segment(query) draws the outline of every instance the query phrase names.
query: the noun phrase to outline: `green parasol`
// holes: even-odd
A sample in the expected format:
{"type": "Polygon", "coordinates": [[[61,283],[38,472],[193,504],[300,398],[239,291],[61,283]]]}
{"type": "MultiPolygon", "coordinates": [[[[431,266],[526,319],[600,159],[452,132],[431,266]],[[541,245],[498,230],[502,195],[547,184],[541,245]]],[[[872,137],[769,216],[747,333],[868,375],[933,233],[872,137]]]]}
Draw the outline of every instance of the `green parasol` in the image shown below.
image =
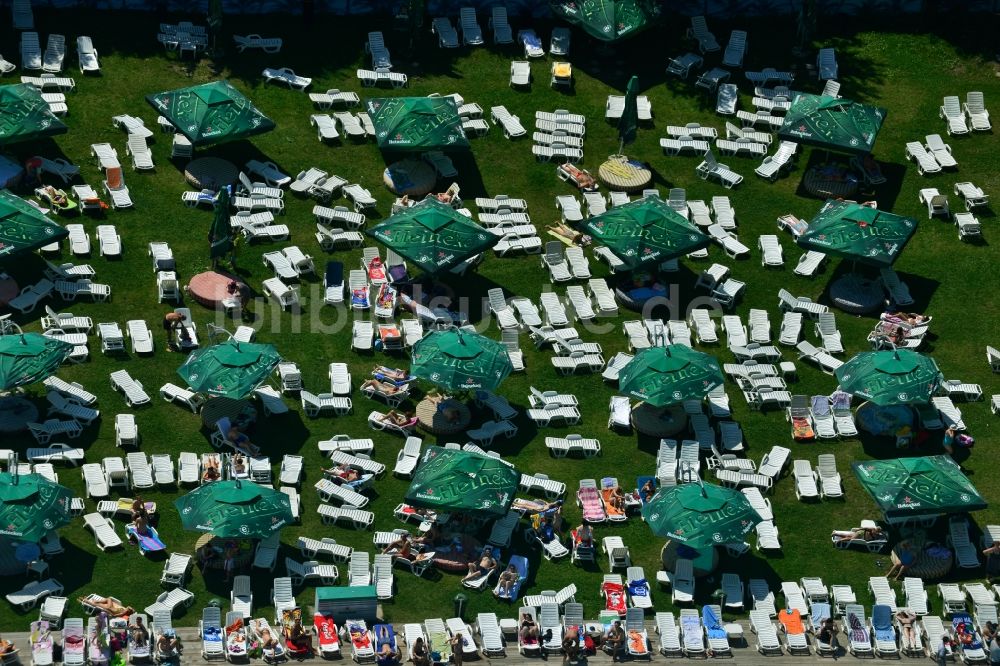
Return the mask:
{"type": "Polygon", "coordinates": [[[706,247],[711,243],[711,239],[703,233],[660,198],[651,196],[620,206],[616,206],[605,213],[589,219],[583,229],[592,236],[594,240],[606,246],[632,270],[650,263],[667,261],[706,247]]]}
{"type": "Polygon", "coordinates": [[[637,102],[639,90],[639,81],[637,76],[632,76],[629,81],[624,99],[624,108],[618,123],[619,138],[620,142],[619,153],[624,145],[633,143],[636,138],[638,126],[638,113],[637,102]]]}
{"type": "Polygon", "coordinates": [[[520,474],[512,465],[498,458],[467,451],[431,446],[426,449],[405,497],[406,502],[415,506],[443,512],[484,514],[502,516],[506,514],[512,502],[520,480],[520,474]]]}
{"type": "Polygon", "coordinates": [[[38,474],[19,475],[15,473],[5,472],[0,474],[0,535],[35,542],[40,541],[47,533],[68,523],[71,518],[71,503],[74,493],[68,488],[53,482],[38,474]]]}
{"type": "Polygon", "coordinates": [[[796,243],[806,249],[854,260],[881,267],[890,267],[918,228],[915,219],[881,211],[852,202],[832,200],[827,201],[818,214],[810,222],[805,232],[797,238],[796,243]]]}
{"type": "Polygon", "coordinates": [[[852,464],[855,473],[864,488],[875,500],[887,520],[929,515],[970,512],[987,508],[987,503],[949,455],[926,456],[856,462],[852,464]]]}
{"type": "Polygon", "coordinates": [[[898,349],[859,353],[834,371],[842,390],[881,406],[908,404],[926,404],[943,381],[943,377],[934,359],[910,350],[898,349]]]}
{"type": "Polygon", "coordinates": [[[232,228],[229,217],[230,192],[228,186],[218,192],[214,206],[214,217],[209,231],[210,259],[218,259],[223,257],[232,250],[233,245],[232,234],[232,228]]]}
{"type": "Polygon", "coordinates": [[[886,115],[886,109],[835,97],[796,93],[778,134],[778,138],[835,151],[862,155],[870,153],[886,115]]]}
{"type": "Polygon", "coordinates": [[[412,351],[411,373],[417,377],[425,379],[447,390],[494,390],[513,369],[506,349],[501,343],[478,334],[454,329],[432,331],[415,344],[412,351]]]}
{"type": "Polygon", "coordinates": [[[205,146],[240,139],[270,131],[276,124],[227,81],[216,81],[191,87],[147,95],[146,99],[157,111],[171,122],[195,146],[205,146]]]}
{"type": "Polygon", "coordinates": [[[491,248],[499,241],[499,237],[449,206],[432,197],[393,215],[388,219],[365,232],[417,265],[431,275],[447,270],[473,256],[491,248]]]}
{"type": "Polygon", "coordinates": [[[292,522],[293,517],[288,496],[269,487],[236,480],[227,480],[205,484],[175,501],[175,505],[185,529],[212,533],[216,536],[230,538],[265,538],[292,522]]]}
{"type": "Polygon", "coordinates": [[[273,346],[268,344],[247,343],[230,340],[223,343],[195,350],[178,370],[178,374],[186,381],[193,391],[237,399],[245,397],[266,380],[277,365],[281,358],[273,346]]]}
{"type": "Polygon", "coordinates": [[[659,6],[651,0],[560,0],[551,3],[552,10],[555,15],[563,18],[572,24],[578,26],[591,36],[606,42],[613,42],[632,35],[649,26],[660,14],[659,6]]]}
{"type": "Polygon", "coordinates": [[[54,374],[59,367],[72,352],[73,346],[62,340],[41,335],[37,333],[17,333],[0,336],[0,390],[6,390],[31,384],[45,379],[54,374]]]}
{"type": "Polygon", "coordinates": [[[718,363],[714,357],[682,345],[675,344],[664,347],[653,347],[641,351],[620,371],[619,386],[621,392],[641,400],[655,407],[662,407],[692,399],[702,400],[710,391],[724,384],[724,378],[718,363]]]}
{"type": "Polygon", "coordinates": [[[377,143],[380,149],[399,151],[419,151],[468,149],[470,145],[462,128],[462,122],[454,99],[450,97],[397,97],[393,98],[374,98],[365,100],[366,110],[374,126],[377,143]]]}
{"type": "Polygon", "coordinates": [[[660,489],[642,508],[642,516],[655,535],[680,542],[696,550],[731,543],[742,543],[745,537],[762,519],[743,494],[738,491],[700,482],[660,489]]]}
{"type": "Polygon", "coordinates": [[[68,236],[68,231],[48,218],[37,209],[19,197],[5,189],[0,191],[0,259],[30,251],[57,242],[68,236]]]}
{"type": "Polygon", "coordinates": [[[52,136],[67,132],[68,127],[52,113],[48,104],[42,97],[40,92],[35,86],[28,84],[0,85],[0,146],[52,136]]]}

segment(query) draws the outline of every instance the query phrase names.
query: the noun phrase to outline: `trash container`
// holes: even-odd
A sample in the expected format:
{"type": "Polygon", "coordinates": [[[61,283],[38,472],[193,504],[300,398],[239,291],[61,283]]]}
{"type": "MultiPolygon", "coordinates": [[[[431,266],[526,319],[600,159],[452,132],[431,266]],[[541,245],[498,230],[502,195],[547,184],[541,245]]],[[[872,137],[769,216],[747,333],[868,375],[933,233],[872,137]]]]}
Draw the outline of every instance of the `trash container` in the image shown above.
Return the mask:
{"type": "Polygon", "coordinates": [[[217,608],[223,608],[224,602],[219,598],[212,598],[206,605],[217,608]]]}
{"type": "Polygon", "coordinates": [[[464,594],[460,593],[455,595],[453,600],[454,604],[454,616],[464,620],[463,614],[468,600],[468,597],[464,594]]]}

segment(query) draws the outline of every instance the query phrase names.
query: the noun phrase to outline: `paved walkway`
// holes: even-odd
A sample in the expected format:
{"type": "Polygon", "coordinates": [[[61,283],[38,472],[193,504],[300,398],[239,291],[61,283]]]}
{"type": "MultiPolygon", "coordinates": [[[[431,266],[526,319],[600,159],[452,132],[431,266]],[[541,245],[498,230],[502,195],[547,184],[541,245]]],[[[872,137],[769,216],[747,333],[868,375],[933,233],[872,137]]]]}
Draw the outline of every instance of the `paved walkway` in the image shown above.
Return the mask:
{"type": "MultiPolygon", "coordinates": [[[[754,638],[746,622],[740,622],[744,627],[744,635],[749,638],[749,644],[745,641],[739,645],[734,645],[732,651],[732,663],[742,666],[755,666],[779,663],[789,665],[828,663],[830,659],[813,656],[793,656],[786,654],[779,656],[764,656],[756,652],[754,638]]],[[[507,642],[507,658],[465,660],[470,663],[492,666],[492,661],[497,661],[496,666],[525,666],[546,661],[553,665],[561,664],[561,657],[551,656],[546,660],[535,657],[525,657],[518,654],[516,643],[507,642]]],[[[209,662],[200,656],[200,641],[195,627],[175,627],[185,649],[181,662],[186,666],[208,666],[209,662]]],[[[654,631],[654,623],[647,621],[652,649],[651,662],[665,664],[690,662],[690,658],[666,657],[659,653],[659,638],[654,631]]],[[[12,640],[19,649],[22,663],[29,664],[31,660],[28,645],[28,633],[3,631],[4,639],[12,640]]],[[[612,658],[602,652],[579,662],[580,666],[609,666],[612,658]]],[[[846,656],[852,661],[856,659],[841,650],[838,658],[846,656]]],[[[846,645],[846,637],[840,634],[839,645],[846,645]]],[[[397,626],[397,636],[402,636],[402,626],[397,626]]],[[[348,652],[343,660],[348,664],[350,657],[348,652]]],[[[263,660],[252,660],[252,663],[264,664],[263,660]]],[[[912,659],[904,657],[907,661],[912,659]]]]}

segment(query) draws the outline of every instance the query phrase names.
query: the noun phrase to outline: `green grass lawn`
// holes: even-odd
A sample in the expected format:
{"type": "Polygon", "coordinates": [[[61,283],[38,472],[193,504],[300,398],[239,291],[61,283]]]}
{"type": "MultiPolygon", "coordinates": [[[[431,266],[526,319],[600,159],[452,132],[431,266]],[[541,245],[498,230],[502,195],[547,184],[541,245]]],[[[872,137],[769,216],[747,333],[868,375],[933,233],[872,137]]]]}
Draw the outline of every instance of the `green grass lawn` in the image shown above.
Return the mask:
{"type": "MultiPolygon", "coordinates": [[[[725,159],[746,181],[731,193],[695,177],[696,157],[664,157],[657,144],[667,125],[696,121],[722,127],[712,99],[687,82],[663,78],[666,57],[684,52],[682,19],[618,47],[598,47],[574,33],[575,91],[558,93],[547,87],[549,59],[534,61],[532,90],[514,93],[507,85],[509,61],[520,52],[487,48],[441,52],[425,34],[408,54],[405,37],[388,26],[356,19],[227,18],[226,31],[284,36],[281,55],[244,54],[193,63],[165,56],[155,41],[159,16],[36,10],[36,21],[44,33],[90,34],[102,56],[101,77],[76,76],[78,91],[68,96],[70,132],[50,142],[10,146],[17,158],[63,155],[81,166],[81,178],[99,189],[102,175],[89,156],[90,143],[112,142],[125,163],[125,135],[111,125],[112,114],[135,113],[156,127],[146,94],[228,77],[277,123],[277,130],[250,140],[203,151],[242,164],[249,158],[270,158],[290,174],[314,165],[370,188],[379,200],[378,212],[384,220],[393,198],[379,183],[386,160],[372,144],[327,146],[316,143],[307,95],[262,84],[261,68],[287,66],[314,79],[312,90],[343,89],[379,96],[459,93],[485,108],[502,103],[531,129],[534,111],[562,108],[588,116],[585,166],[592,170],[617,149],[617,131],[603,120],[605,98],[637,73],[654,109],[654,126],[642,128],[628,154],[653,165],[657,188],[684,187],[690,200],[728,193],[737,212],[740,239],[754,249],[751,259],[735,263],[713,246],[710,260],[732,265],[732,275],[750,284],[736,312],[745,317],[750,307],[767,308],[776,333],[778,288],[822,301],[829,280],[847,268],[834,259],[814,280],[791,274],[801,250],[781,231],[786,267],[775,271],[759,268],[756,237],[775,232],[775,217],[788,212],[810,219],[821,203],[799,189],[805,166],[824,157],[806,148],[790,175],[771,185],[752,175],[758,159],[725,159]],[[367,30],[384,27],[396,68],[411,76],[408,90],[361,91],[353,72],[363,64],[362,46],[367,30]]],[[[993,195],[1000,191],[994,133],[951,139],[959,171],[923,179],[903,161],[904,143],[945,129],[936,114],[943,95],[983,90],[988,106],[1000,100],[996,66],[975,51],[987,32],[955,30],[929,22],[845,36],[822,35],[820,44],[837,46],[845,96],[890,109],[875,151],[890,181],[875,194],[881,207],[919,219],[920,229],[895,266],[917,297],[915,309],[934,314],[932,352],[947,377],[982,383],[987,394],[998,391],[983,357],[983,345],[998,342],[996,230],[993,213],[983,214],[984,244],[959,243],[955,227],[940,220],[927,221],[916,193],[928,185],[950,194],[954,181],[971,180],[993,195]]],[[[135,209],[106,215],[118,227],[126,250],[120,261],[91,256],[98,280],[114,287],[110,304],[52,305],[101,322],[145,318],[158,336],[153,358],[103,357],[94,339],[91,360],[58,373],[99,395],[102,418],[73,443],[84,447],[91,463],[115,454],[113,415],[127,410],[122,397],[109,389],[108,373],[124,367],[153,394],[166,381],[176,382],[182,356],[165,352],[158,325],[168,306],[156,304],[155,277],[145,250],[149,240],[170,242],[183,280],[208,268],[206,235],[212,214],[182,206],[183,165],[170,164],[168,136],[154,136],[155,174],[126,173],[135,209]]],[[[870,438],[793,445],[783,414],[749,412],[735,385],[726,384],[751,457],[757,460],[775,444],[791,446],[797,459],[836,453],[847,499],[806,505],[796,501],[791,480],[780,481],[771,497],[784,547],[780,554],[723,561],[720,568],[779,581],[810,575],[854,585],[863,601],[867,576],[883,572],[887,556],[832,550],[828,534],[876,513],[848,467],[855,460],[898,455],[890,441],[870,438]]],[[[493,447],[524,472],[543,472],[567,483],[571,494],[564,513],[572,525],[580,519],[571,497],[579,479],[615,476],[626,486],[653,468],[657,443],[610,432],[605,427],[611,389],[597,375],[562,378],[523,335],[528,373],[509,377],[500,390],[515,406],[526,407],[529,385],[577,394],[585,420],[580,427],[540,432],[520,417],[520,434],[493,447]],[[600,438],[603,457],[554,461],[541,437],[572,432],[600,438]]],[[[321,525],[313,489],[321,461],[316,442],[342,432],[376,439],[375,458],[392,468],[402,439],[368,431],[364,417],[378,405],[356,394],[353,416],[309,420],[295,404],[290,414],[260,421],[252,435],[276,464],[286,452],[306,456],[302,525],[284,529],[282,556],[300,557],[294,545],[298,535],[329,536],[356,548],[371,549],[371,533],[321,525]]],[[[321,307],[320,282],[309,278],[301,288],[306,300],[301,314],[280,313],[259,301],[253,307],[259,337],[302,367],[307,388],[324,391],[328,362],[348,361],[357,385],[375,363],[407,363],[405,357],[351,353],[349,313],[321,307]]],[[[528,140],[509,142],[493,127],[457,164],[463,198],[502,193],[527,198],[536,227],[558,220],[553,197],[573,192],[555,177],[554,165],[535,163],[528,140]]],[[[162,562],[146,560],[133,548],[102,554],[78,519],[61,531],[67,552],[50,563],[70,597],[97,591],[142,609],[158,595],[162,562]]],[[[535,298],[549,285],[536,257],[503,260],[490,255],[474,274],[449,282],[478,322],[488,287],[535,298]]],[[[210,450],[208,436],[192,413],[156,399],[136,412],[145,453],[210,450]]],[[[400,571],[396,599],[384,605],[387,619],[401,621],[451,614],[451,597],[462,589],[457,576],[447,574],[421,580],[400,571]]],[[[601,608],[598,588],[607,563],[589,570],[543,559],[516,534],[512,550],[532,560],[528,594],[574,582],[590,616],[601,608]]],[[[987,402],[962,407],[977,446],[963,465],[988,501],[1000,495],[1000,483],[991,471],[995,436],[987,402]]],[[[738,24],[752,30],[748,68],[787,67],[792,59],[773,35],[795,33],[785,20],[738,24]]],[[[619,534],[651,578],[659,567],[660,540],[635,517],[619,527],[597,526],[596,535],[619,534]]],[[[147,493],[161,508],[159,532],[171,551],[191,553],[198,534],[182,531],[172,504],[182,490],[147,493]]],[[[283,222],[292,229],[292,241],[323,264],[326,258],[313,238],[312,202],[289,195],[283,222]]],[[[371,504],[378,530],[402,526],[391,515],[408,484],[389,475],[375,483],[371,504]]],[[[198,598],[180,624],[195,623],[201,606],[214,597],[226,599],[230,588],[220,575],[194,572],[187,586],[198,598]]],[[[864,350],[873,319],[837,314],[848,355],[864,350]]],[[[243,246],[237,265],[254,289],[270,274],[259,259],[272,245],[243,246]]],[[[790,390],[807,395],[833,392],[836,380],[800,363],[799,380],[790,390]]],[[[626,347],[619,319],[582,337],[602,343],[606,358],[626,347]]],[[[703,263],[684,261],[675,281],[681,317],[703,263]]],[[[6,267],[24,284],[34,281],[42,264],[34,256],[6,267]]],[[[468,611],[511,613],[488,594],[472,594],[468,611]]],[[[255,604],[269,604],[270,576],[254,571],[255,604]]],[[[26,616],[0,605],[0,627],[25,627],[26,616]]],[[[83,495],[79,472],[60,468],[61,481],[83,495]]],[[[34,442],[27,436],[4,438],[3,446],[23,451],[34,442]]],[[[192,305],[202,335],[215,314],[192,305]]],[[[980,526],[1000,520],[996,507],[973,516],[980,526]]],[[[348,269],[357,266],[360,251],[335,253],[348,269]]],[[[800,69],[798,88],[817,91],[820,86],[800,69]]],[[[718,585],[712,580],[698,583],[699,598],[706,600],[718,585]]],[[[3,593],[21,587],[21,578],[0,579],[3,593]]],[[[28,330],[38,330],[37,316],[16,318],[28,330]]],[[[667,593],[653,594],[657,609],[669,609],[667,593]]],[[[708,350],[727,363],[732,356],[723,348],[708,350]]],[[[744,109],[750,106],[744,79],[739,74],[744,109]]],[[[299,592],[301,603],[312,603],[311,590],[299,592]]],[[[42,405],[45,394],[35,385],[32,396],[42,405]]],[[[722,23],[712,26],[721,38],[730,28],[722,23]]],[[[604,265],[591,261],[596,276],[606,274],[604,265]]],[[[9,51],[18,41],[4,28],[9,51]]],[[[935,439],[924,452],[940,452],[935,439]]],[[[498,338],[495,324],[484,332],[498,338]]]]}

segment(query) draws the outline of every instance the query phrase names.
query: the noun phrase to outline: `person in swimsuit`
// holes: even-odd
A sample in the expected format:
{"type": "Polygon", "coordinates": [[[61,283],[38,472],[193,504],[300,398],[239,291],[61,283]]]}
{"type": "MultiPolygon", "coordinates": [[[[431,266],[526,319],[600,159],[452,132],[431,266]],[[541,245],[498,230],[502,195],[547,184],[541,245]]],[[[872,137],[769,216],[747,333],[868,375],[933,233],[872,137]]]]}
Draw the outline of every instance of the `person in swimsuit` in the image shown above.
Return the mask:
{"type": "Polygon", "coordinates": [[[490,575],[497,567],[497,563],[492,556],[492,549],[488,546],[483,549],[482,555],[478,563],[470,562],[468,572],[462,582],[474,580],[490,575]]]}
{"type": "Polygon", "coordinates": [[[537,624],[529,613],[522,613],[519,629],[522,642],[537,641],[538,637],[538,626],[537,624]]]}
{"type": "Polygon", "coordinates": [[[510,598],[513,588],[517,582],[519,577],[515,566],[509,565],[507,570],[500,574],[498,585],[498,589],[497,596],[503,598],[510,598]]]}

